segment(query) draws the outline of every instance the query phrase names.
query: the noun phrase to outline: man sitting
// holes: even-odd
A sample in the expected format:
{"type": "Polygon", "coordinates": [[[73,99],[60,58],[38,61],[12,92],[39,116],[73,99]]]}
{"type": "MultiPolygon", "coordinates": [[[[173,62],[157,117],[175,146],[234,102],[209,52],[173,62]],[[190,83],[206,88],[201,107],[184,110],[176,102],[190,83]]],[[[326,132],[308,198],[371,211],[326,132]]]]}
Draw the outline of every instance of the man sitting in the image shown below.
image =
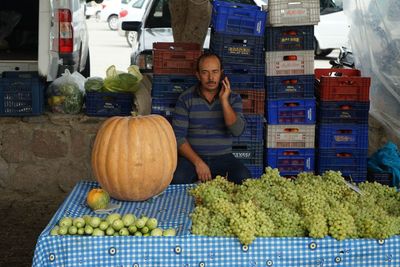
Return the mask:
{"type": "Polygon", "coordinates": [[[245,128],[245,121],[242,112],[242,103],[240,95],[231,92],[229,79],[223,75],[222,61],[217,54],[206,53],[198,58],[196,75],[200,83],[188,89],[179,96],[173,117],[173,126],[177,141],[179,155],[177,168],[171,183],[180,184],[194,183],[199,180],[203,182],[210,180],[217,175],[226,176],[232,182],[239,184],[245,179],[252,177],[249,171],[242,162],[234,157],[232,153],[232,136],[240,136],[245,128]]]}

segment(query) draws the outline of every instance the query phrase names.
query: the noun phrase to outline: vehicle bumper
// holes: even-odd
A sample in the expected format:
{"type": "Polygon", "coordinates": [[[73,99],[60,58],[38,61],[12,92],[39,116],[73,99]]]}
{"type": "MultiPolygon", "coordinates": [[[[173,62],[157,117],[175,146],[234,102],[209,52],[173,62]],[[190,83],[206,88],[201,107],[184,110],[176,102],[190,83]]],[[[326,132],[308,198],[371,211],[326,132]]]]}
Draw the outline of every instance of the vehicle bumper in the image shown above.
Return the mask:
{"type": "Polygon", "coordinates": [[[58,70],[57,74],[58,76],[62,74],[67,69],[72,73],[75,71],[79,71],[79,53],[77,52],[73,53],[63,54],[60,54],[60,58],[58,66],[58,70]]]}

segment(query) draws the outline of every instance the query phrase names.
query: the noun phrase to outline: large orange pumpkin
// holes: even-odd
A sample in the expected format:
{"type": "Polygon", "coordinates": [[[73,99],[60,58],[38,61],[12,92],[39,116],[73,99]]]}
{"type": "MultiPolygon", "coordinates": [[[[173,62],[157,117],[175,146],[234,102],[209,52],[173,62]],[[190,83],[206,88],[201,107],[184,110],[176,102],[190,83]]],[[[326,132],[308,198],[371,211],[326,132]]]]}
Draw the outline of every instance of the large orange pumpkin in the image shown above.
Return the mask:
{"type": "Polygon", "coordinates": [[[148,116],[126,117],[112,117],[106,120],[101,126],[97,134],[92,152],[92,167],[95,177],[102,187],[114,198],[121,200],[138,201],[142,201],[161,193],[171,182],[177,163],[177,146],[175,136],[172,128],[169,122],[163,117],[159,115],[146,115],[148,116]]]}

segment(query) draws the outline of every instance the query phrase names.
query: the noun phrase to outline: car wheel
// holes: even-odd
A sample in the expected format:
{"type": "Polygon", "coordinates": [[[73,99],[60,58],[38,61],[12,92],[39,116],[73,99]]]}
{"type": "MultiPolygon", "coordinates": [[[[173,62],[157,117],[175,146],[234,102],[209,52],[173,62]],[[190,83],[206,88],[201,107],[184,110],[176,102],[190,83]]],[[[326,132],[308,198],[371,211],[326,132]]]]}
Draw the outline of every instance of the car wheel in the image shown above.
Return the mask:
{"type": "Polygon", "coordinates": [[[116,15],[111,15],[108,19],[108,25],[110,29],[111,30],[115,31],[118,30],[118,16],[116,15]]]}
{"type": "Polygon", "coordinates": [[[129,46],[132,47],[136,44],[137,40],[137,32],[133,31],[126,31],[125,33],[126,39],[128,43],[129,46]]]}
{"type": "Polygon", "coordinates": [[[319,45],[317,40],[314,40],[314,52],[315,56],[320,57],[325,57],[330,54],[333,50],[334,49],[320,49],[319,45]]]}

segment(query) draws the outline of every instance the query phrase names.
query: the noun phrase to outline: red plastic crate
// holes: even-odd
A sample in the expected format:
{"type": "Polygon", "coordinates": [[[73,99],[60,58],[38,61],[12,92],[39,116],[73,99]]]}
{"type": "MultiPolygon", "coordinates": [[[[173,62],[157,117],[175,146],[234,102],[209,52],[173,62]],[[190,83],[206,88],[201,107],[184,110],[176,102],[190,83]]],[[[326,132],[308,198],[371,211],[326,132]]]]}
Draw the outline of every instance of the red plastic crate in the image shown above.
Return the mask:
{"type": "Polygon", "coordinates": [[[196,70],[196,64],[197,60],[203,51],[200,45],[196,43],[185,43],[163,42],[153,43],[153,74],[182,74],[191,75],[195,74],[196,70]]]}
{"type": "Polygon", "coordinates": [[[360,71],[356,69],[315,69],[316,87],[316,94],[319,99],[325,101],[352,101],[369,102],[369,90],[371,81],[370,77],[362,77],[360,71]]]}
{"type": "Polygon", "coordinates": [[[242,89],[244,90],[233,90],[233,91],[241,96],[243,109],[243,113],[246,114],[259,114],[264,115],[265,103],[265,91],[255,90],[248,90],[242,89]]]}

